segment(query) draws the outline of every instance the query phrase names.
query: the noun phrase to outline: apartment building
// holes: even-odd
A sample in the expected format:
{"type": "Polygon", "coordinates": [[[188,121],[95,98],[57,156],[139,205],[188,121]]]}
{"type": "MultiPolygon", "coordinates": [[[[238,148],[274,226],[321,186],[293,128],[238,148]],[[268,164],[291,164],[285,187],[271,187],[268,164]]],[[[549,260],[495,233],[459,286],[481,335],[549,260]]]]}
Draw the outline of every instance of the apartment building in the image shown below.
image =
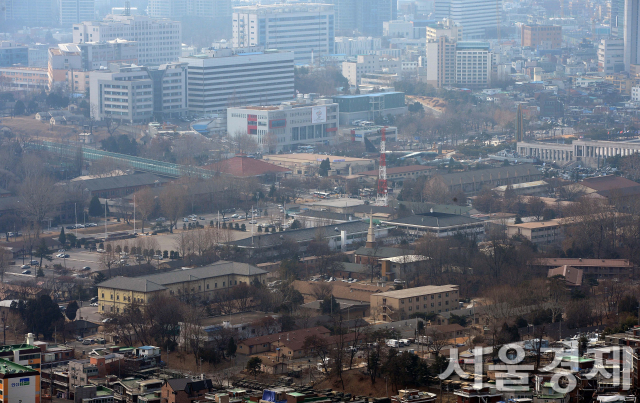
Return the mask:
{"type": "Polygon", "coordinates": [[[597,53],[598,57],[598,71],[603,72],[606,74],[612,74],[624,71],[624,40],[621,38],[611,38],[607,39],[601,39],[599,44],[597,53]]]}
{"type": "Polygon", "coordinates": [[[418,287],[394,291],[388,291],[371,295],[371,314],[376,320],[390,322],[407,318],[414,313],[440,313],[458,309],[459,293],[459,285],[448,285],[436,286],[432,285],[428,286],[418,287]]]}
{"type": "Polygon", "coordinates": [[[313,58],[317,58],[329,55],[334,53],[335,34],[333,5],[319,4],[296,3],[291,4],[257,5],[251,6],[235,7],[232,19],[233,41],[233,47],[263,46],[267,49],[275,49],[294,52],[296,64],[308,64],[313,62],[313,58]]]}
{"type": "Polygon", "coordinates": [[[266,152],[271,153],[294,150],[303,145],[328,144],[335,144],[339,119],[339,105],[329,100],[319,100],[315,102],[303,98],[295,101],[285,103],[278,106],[251,106],[227,109],[227,132],[233,135],[247,133],[254,136],[260,147],[266,152]]]}
{"type": "Polygon", "coordinates": [[[143,306],[149,303],[155,298],[162,295],[167,295],[182,299],[186,298],[208,300],[212,299],[217,292],[223,291],[242,283],[249,284],[255,282],[265,283],[267,272],[252,265],[234,262],[220,261],[207,266],[190,269],[177,270],[165,273],[130,278],[124,277],[115,277],[97,285],[99,312],[120,312],[125,308],[133,303],[143,306]]]}
{"type": "Polygon", "coordinates": [[[17,44],[13,41],[0,41],[0,67],[11,67],[15,65],[25,66],[25,67],[29,65],[29,47],[17,44]]]}
{"type": "Polygon", "coordinates": [[[397,38],[413,38],[413,22],[409,21],[400,20],[384,21],[383,24],[383,30],[382,34],[384,37],[397,38]]]}
{"type": "Polygon", "coordinates": [[[125,63],[134,64],[138,62],[138,54],[137,43],[121,39],[116,39],[105,42],[67,43],[59,44],[57,48],[48,48],[48,64],[49,90],[62,85],[68,85],[71,92],[78,93],[84,93],[89,86],[88,77],[90,71],[108,67],[109,63],[125,63]]]}
{"type": "Polygon", "coordinates": [[[153,81],[153,89],[154,115],[161,119],[179,117],[187,114],[187,63],[182,63],[177,62],[148,67],[148,71],[153,81]]]}
{"type": "Polygon", "coordinates": [[[229,107],[244,105],[273,105],[292,100],[294,96],[294,52],[282,52],[274,51],[239,53],[235,50],[228,49],[210,51],[210,55],[198,55],[180,58],[180,62],[187,63],[188,91],[188,103],[189,111],[202,116],[216,113],[223,112],[229,107]]]}
{"type": "Polygon", "coordinates": [[[548,50],[549,49],[559,49],[562,45],[562,26],[544,25],[533,25],[525,24],[521,26],[521,46],[526,47],[531,47],[548,50]]]}
{"type": "Polygon", "coordinates": [[[80,23],[83,21],[90,21],[95,19],[95,0],[59,0],[59,13],[60,25],[66,28],[70,27],[73,24],[80,23]]]}
{"type": "Polygon", "coordinates": [[[73,43],[104,42],[120,39],[137,42],[139,63],[145,65],[168,63],[177,61],[181,54],[181,22],[164,19],[153,19],[147,16],[133,15],[110,15],[103,21],[87,21],[73,25],[73,43]]]}

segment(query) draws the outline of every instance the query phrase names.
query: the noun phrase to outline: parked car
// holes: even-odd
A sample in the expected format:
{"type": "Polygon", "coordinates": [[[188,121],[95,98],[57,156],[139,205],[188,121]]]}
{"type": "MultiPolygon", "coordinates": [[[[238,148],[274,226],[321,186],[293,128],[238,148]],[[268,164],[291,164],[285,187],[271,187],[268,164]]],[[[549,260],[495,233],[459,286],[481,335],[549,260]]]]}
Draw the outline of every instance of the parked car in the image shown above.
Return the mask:
{"type": "Polygon", "coordinates": [[[93,344],[93,341],[90,339],[84,339],[82,342],[83,345],[89,345],[93,344]]]}
{"type": "Polygon", "coordinates": [[[232,218],[236,219],[234,218],[239,218],[239,215],[238,214],[234,214],[230,217],[232,218]]]}
{"type": "Polygon", "coordinates": [[[32,273],[31,272],[30,270],[25,270],[21,272],[23,273],[22,274],[28,275],[32,273]]]}
{"type": "Polygon", "coordinates": [[[164,259],[163,258],[162,255],[157,255],[157,254],[153,256],[153,259],[160,260],[164,259]]]}
{"type": "Polygon", "coordinates": [[[22,264],[21,269],[29,269],[31,266],[28,264],[24,264],[26,265],[23,265],[22,264]]]}
{"type": "Polygon", "coordinates": [[[31,260],[30,263],[30,265],[35,266],[39,266],[39,261],[37,260],[31,260]]]}
{"type": "Polygon", "coordinates": [[[250,219],[249,224],[257,224],[257,220],[251,220],[250,219]]]}
{"type": "Polygon", "coordinates": [[[94,307],[98,307],[98,303],[96,302],[94,302],[89,304],[91,305],[89,306],[94,307]]]}
{"type": "Polygon", "coordinates": [[[84,271],[89,271],[92,269],[88,266],[86,266],[81,269],[84,271]]]}

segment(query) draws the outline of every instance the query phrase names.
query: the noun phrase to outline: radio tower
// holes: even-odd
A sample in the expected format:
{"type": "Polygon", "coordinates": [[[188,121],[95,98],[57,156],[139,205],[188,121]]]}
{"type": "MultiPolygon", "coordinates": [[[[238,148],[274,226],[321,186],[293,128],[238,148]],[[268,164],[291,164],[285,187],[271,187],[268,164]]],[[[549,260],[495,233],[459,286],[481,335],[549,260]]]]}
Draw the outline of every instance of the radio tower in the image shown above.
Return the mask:
{"type": "Polygon", "coordinates": [[[387,206],[388,204],[387,174],[386,169],[386,127],[381,128],[380,156],[378,188],[377,205],[380,206],[387,206]]]}

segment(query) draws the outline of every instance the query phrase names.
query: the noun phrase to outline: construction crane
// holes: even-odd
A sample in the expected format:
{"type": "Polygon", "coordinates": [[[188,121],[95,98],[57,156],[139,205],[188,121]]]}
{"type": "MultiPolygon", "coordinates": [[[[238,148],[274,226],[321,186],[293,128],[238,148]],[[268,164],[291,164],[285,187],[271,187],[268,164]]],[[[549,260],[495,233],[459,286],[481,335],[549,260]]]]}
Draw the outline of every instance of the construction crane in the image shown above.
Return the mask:
{"type": "Polygon", "coordinates": [[[388,204],[387,172],[386,169],[386,126],[381,129],[380,154],[379,172],[378,187],[378,193],[376,203],[376,205],[381,206],[387,206],[388,204]]]}

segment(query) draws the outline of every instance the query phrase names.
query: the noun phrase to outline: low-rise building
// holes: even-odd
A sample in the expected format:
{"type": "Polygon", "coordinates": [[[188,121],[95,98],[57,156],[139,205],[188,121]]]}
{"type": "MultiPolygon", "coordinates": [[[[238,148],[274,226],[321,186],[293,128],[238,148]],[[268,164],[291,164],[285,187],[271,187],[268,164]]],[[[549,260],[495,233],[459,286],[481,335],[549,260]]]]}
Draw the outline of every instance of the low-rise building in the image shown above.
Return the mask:
{"type": "Polygon", "coordinates": [[[166,379],[162,385],[160,393],[162,398],[162,403],[188,403],[196,401],[203,401],[205,393],[213,392],[214,388],[211,379],[194,380],[189,378],[179,378],[177,379],[166,379]]]}
{"type": "Polygon", "coordinates": [[[452,194],[462,192],[468,195],[474,195],[478,193],[483,189],[492,189],[498,186],[507,185],[514,185],[520,183],[530,182],[542,180],[543,175],[534,164],[524,164],[505,167],[493,168],[478,170],[473,170],[443,174],[435,174],[429,181],[430,185],[435,186],[440,185],[444,187],[452,194]]]}
{"type": "Polygon", "coordinates": [[[203,267],[178,270],[164,273],[132,278],[122,277],[115,277],[97,285],[98,289],[98,300],[99,312],[120,312],[125,308],[133,303],[143,306],[149,303],[155,298],[165,294],[178,298],[195,298],[203,300],[211,300],[216,293],[242,283],[250,284],[256,281],[266,283],[266,271],[245,263],[220,261],[203,267]]]}
{"type": "Polygon", "coordinates": [[[0,77],[4,82],[5,88],[11,91],[23,91],[46,90],[48,86],[48,76],[47,69],[42,68],[22,67],[0,67],[0,77]]]}
{"type": "Polygon", "coordinates": [[[507,235],[510,237],[518,236],[528,240],[537,245],[558,245],[560,241],[564,238],[564,234],[562,230],[562,224],[560,219],[554,219],[546,221],[529,222],[517,224],[511,224],[507,226],[507,235]]]}
{"type": "Polygon", "coordinates": [[[374,169],[376,165],[375,159],[351,157],[309,153],[294,153],[290,154],[276,154],[266,155],[262,158],[269,163],[285,167],[291,170],[293,176],[299,176],[312,175],[316,173],[322,161],[328,158],[330,163],[330,168],[329,175],[352,175],[364,171],[368,171],[374,169]]]}
{"type": "Polygon", "coordinates": [[[355,121],[375,121],[376,118],[385,117],[389,115],[395,116],[405,114],[408,110],[405,104],[405,94],[401,92],[380,92],[374,93],[355,95],[339,95],[333,97],[333,102],[338,104],[339,108],[339,125],[351,125],[355,121]]]}
{"type": "Polygon", "coordinates": [[[547,182],[541,180],[531,182],[519,183],[511,185],[505,185],[499,186],[493,189],[499,196],[503,197],[507,189],[512,190],[516,195],[529,196],[539,196],[544,195],[549,193],[549,186],[547,182]]]}
{"type": "Polygon", "coordinates": [[[250,355],[276,351],[276,344],[298,342],[303,342],[308,337],[314,336],[319,337],[327,337],[330,335],[330,331],[326,328],[322,326],[304,329],[281,333],[276,333],[268,335],[251,338],[239,342],[237,346],[237,354],[250,355]]]}
{"type": "Polygon", "coordinates": [[[329,100],[320,100],[312,102],[300,97],[297,101],[283,103],[278,106],[257,106],[231,107],[227,109],[227,130],[230,135],[235,136],[247,134],[254,138],[263,151],[272,153],[283,151],[296,150],[299,146],[336,144],[337,136],[339,111],[338,104],[329,100]]]}
{"type": "Polygon", "coordinates": [[[420,267],[431,258],[425,256],[412,254],[410,255],[405,255],[380,259],[381,263],[381,276],[384,281],[390,281],[398,279],[403,280],[417,272],[420,267]]]}
{"type": "Polygon", "coordinates": [[[385,321],[399,320],[404,319],[417,312],[430,313],[436,313],[447,312],[458,308],[459,293],[458,286],[449,284],[440,286],[426,286],[386,292],[371,295],[371,314],[376,320],[385,321]]]}
{"type": "Polygon", "coordinates": [[[390,220],[383,220],[382,223],[390,226],[394,226],[403,231],[410,236],[416,238],[429,234],[436,237],[446,237],[461,234],[469,236],[484,234],[485,230],[484,221],[472,217],[455,214],[431,212],[390,220]]]}
{"type": "Polygon", "coordinates": [[[560,267],[566,266],[575,268],[583,271],[583,276],[591,276],[598,279],[622,279],[631,278],[634,274],[634,265],[628,259],[594,259],[572,258],[540,258],[531,263],[532,267],[547,271],[560,267]]]}
{"type": "Polygon", "coordinates": [[[109,199],[120,198],[134,193],[145,188],[151,187],[152,188],[160,187],[165,184],[169,180],[150,173],[137,173],[139,174],[113,176],[81,180],[73,180],[67,184],[70,188],[79,189],[84,192],[88,192],[87,196],[92,197],[96,196],[105,199],[109,199]]]}
{"type": "MultiPolygon", "coordinates": [[[[389,186],[402,186],[405,179],[414,179],[423,176],[430,177],[436,169],[437,167],[420,165],[411,165],[407,166],[387,168],[387,180],[389,186]]],[[[374,182],[378,180],[379,176],[379,170],[372,170],[359,173],[358,175],[368,182],[374,182]]]]}

